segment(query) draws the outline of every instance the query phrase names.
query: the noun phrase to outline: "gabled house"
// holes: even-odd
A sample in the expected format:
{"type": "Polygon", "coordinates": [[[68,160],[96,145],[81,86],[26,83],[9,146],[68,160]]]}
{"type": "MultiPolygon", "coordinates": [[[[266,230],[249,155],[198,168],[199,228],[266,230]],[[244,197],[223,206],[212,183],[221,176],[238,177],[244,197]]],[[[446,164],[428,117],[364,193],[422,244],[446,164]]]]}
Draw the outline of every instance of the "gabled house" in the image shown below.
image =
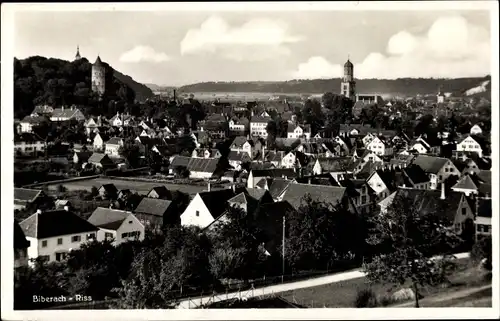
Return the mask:
{"type": "Polygon", "coordinates": [[[173,226],[179,224],[179,213],[177,213],[176,208],[170,200],[147,198],[143,198],[134,211],[134,214],[145,227],[146,229],[156,233],[166,226],[173,226]]]}
{"type": "Polygon", "coordinates": [[[413,207],[418,213],[425,214],[434,214],[445,220],[449,225],[448,227],[453,229],[457,233],[462,233],[466,228],[467,224],[474,225],[474,212],[469,203],[464,193],[452,192],[445,193],[444,184],[442,184],[441,189],[433,190],[425,190],[405,188],[399,188],[386,198],[379,203],[382,214],[386,213],[389,209],[394,200],[403,197],[412,201],[413,207]]]}
{"type": "Polygon", "coordinates": [[[24,118],[19,122],[20,126],[20,128],[19,132],[22,133],[29,133],[33,132],[33,128],[34,128],[41,125],[41,124],[50,122],[50,121],[47,117],[43,116],[33,116],[29,115],[24,118]]]}
{"type": "Polygon", "coordinates": [[[293,183],[288,185],[288,186],[281,195],[277,197],[277,201],[288,201],[295,209],[299,209],[303,202],[306,195],[310,196],[312,200],[325,203],[334,206],[339,205],[343,205],[351,211],[356,212],[352,199],[349,198],[346,192],[346,188],[342,187],[319,185],[305,184],[293,183]]]}
{"type": "Polygon", "coordinates": [[[481,128],[478,124],[476,124],[472,126],[470,130],[470,134],[473,135],[481,135],[483,132],[481,128]]]}
{"type": "Polygon", "coordinates": [[[263,179],[272,178],[277,178],[292,179],[298,176],[294,169],[288,168],[275,168],[271,169],[265,169],[251,170],[248,176],[247,183],[247,188],[252,188],[256,187],[259,182],[263,179]]]}
{"type": "Polygon", "coordinates": [[[88,160],[88,164],[91,164],[98,168],[108,169],[116,167],[115,163],[111,160],[107,154],[97,153],[94,152],[88,160]]]}
{"type": "Polygon", "coordinates": [[[113,245],[118,245],[124,242],[135,240],[140,241],[144,240],[145,234],[145,227],[131,212],[113,209],[98,207],[91,215],[87,221],[98,228],[96,241],[113,240],[113,245]]]}
{"type": "Polygon", "coordinates": [[[78,249],[81,245],[90,240],[95,240],[98,228],[79,216],[70,211],[60,210],[49,211],[43,212],[39,210],[34,214],[22,221],[20,225],[27,239],[30,243],[28,250],[28,259],[40,258],[48,262],[61,261],[67,257],[67,253],[73,249],[78,249]]]}
{"type": "Polygon", "coordinates": [[[319,158],[314,162],[313,171],[314,175],[319,175],[324,173],[337,172],[347,172],[349,168],[349,164],[351,163],[351,158],[345,157],[340,157],[336,158],[319,158]]]}
{"type": "Polygon", "coordinates": [[[165,187],[167,186],[155,186],[157,187],[153,187],[146,195],[147,198],[161,199],[168,200],[172,200],[172,193],[165,187]]]}
{"type": "Polygon", "coordinates": [[[30,242],[27,240],[22,228],[16,220],[14,220],[14,267],[15,269],[19,267],[28,266],[28,249],[30,246],[30,242]]]}
{"type": "Polygon", "coordinates": [[[14,188],[14,210],[18,209],[21,210],[31,205],[35,205],[42,201],[47,197],[45,193],[41,190],[34,189],[20,188],[14,188]]]}
{"type": "Polygon", "coordinates": [[[114,200],[117,198],[118,194],[118,190],[114,184],[104,184],[98,189],[98,193],[103,199],[107,199],[114,200]]]}
{"type": "Polygon", "coordinates": [[[117,114],[114,116],[109,120],[109,124],[114,127],[130,126],[131,120],[132,122],[132,117],[128,114],[120,114],[118,111],[117,114]]]}
{"type": "Polygon", "coordinates": [[[83,113],[77,108],[74,107],[76,106],[72,106],[68,108],[67,107],[63,107],[54,109],[50,117],[50,120],[54,122],[60,122],[64,121],[75,120],[79,122],[85,120],[85,117],[83,113]]]}
{"type": "Polygon", "coordinates": [[[14,134],[14,150],[16,154],[27,155],[36,155],[46,150],[46,145],[44,140],[43,140],[37,135],[33,133],[23,133],[19,134],[14,134]]]}
{"type": "Polygon", "coordinates": [[[230,166],[231,166],[235,169],[240,170],[243,163],[247,163],[252,161],[248,153],[244,152],[236,151],[230,151],[227,158],[228,161],[230,166]]]}
{"type": "Polygon", "coordinates": [[[120,148],[124,146],[124,140],[121,138],[117,137],[113,137],[105,143],[105,154],[109,155],[111,157],[119,157],[120,153],[119,152],[120,148]]]}
{"type": "Polygon", "coordinates": [[[425,171],[429,176],[431,185],[429,189],[436,189],[438,185],[448,178],[449,176],[454,175],[459,176],[460,174],[459,170],[455,166],[452,161],[446,158],[437,157],[433,156],[419,155],[413,160],[413,164],[417,165],[425,171]]]}
{"type": "Polygon", "coordinates": [[[366,149],[370,150],[376,154],[380,156],[386,156],[393,155],[394,150],[390,142],[381,137],[375,137],[366,145],[366,149]]]}
{"type": "Polygon", "coordinates": [[[483,148],[478,140],[471,136],[466,136],[461,142],[456,145],[456,151],[459,152],[470,152],[475,153],[480,157],[484,156],[483,155],[483,148]]]}
{"type": "Polygon", "coordinates": [[[311,126],[309,125],[299,125],[289,124],[287,130],[287,138],[305,138],[306,140],[310,140],[311,136],[311,126]]]}
{"type": "Polygon", "coordinates": [[[170,163],[169,170],[170,173],[173,174],[177,167],[185,167],[189,172],[189,178],[211,178],[215,173],[221,158],[196,158],[181,156],[177,155],[172,158],[170,163]]]}
{"type": "Polygon", "coordinates": [[[230,146],[230,150],[232,151],[241,152],[246,152],[252,159],[256,154],[256,153],[260,151],[261,150],[255,150],[254,147],[254,141],[244,136],[236,136],[230,146]]]}
{"type": "Polygon", "coordinates": [[[476,232],[476,238],[478,239],[487,235],[491,235],[492,231],[492,224],[491,220],[492,216],[492,198],[478,198],[476,201],[476,216],[475,220],[476,232]]]}
{"type": "Polygon", "coordinates": [[[410,143],[409,150],[417,152],[419,154],[426,154],[430,153],[431,149],[431,147],[424,139],[420,138],[410,143]]]}
{"type": "Polygon", "coordinates": [[[227,210],[228,205],[227,201],[234,197],[236,193],[231,189],[223,189],[223,190],[200,192],[192,200],[180,217],[182,226],[197,226],[201,228],[204,228],[211,224],[227,210]]]}
{"type": "Polygon", "coordinates": [[[250,135],[253,136],[267,138],[268,135],[267,130],[267,124],[273,119],[270,117],[253,116],[250,120],[250,135]]]}
{"type": "Polygon", "coordinates": [[[87,152],[75,152],[73,156],[73,162],[76,164],[82,164],[87,163],[92,154],[92,152],[91,152],[85,151],[87,152]]]}
{"type": "Polygon", "coordinates": [[[219,158],[222,156],[219,150],[217,149],[210,149],[206,148],[206,149],[201,148],[197,148],[193,150],[192,155],[193,158],[219,158]]]}
{"type": "Polygon", "coordinates": [[[108,135],[107,135],[103,133],[97,133],[93,139],[93,145],[94,151],[104,151],[105,146],[105,142],[109,139],[108,135]]]}

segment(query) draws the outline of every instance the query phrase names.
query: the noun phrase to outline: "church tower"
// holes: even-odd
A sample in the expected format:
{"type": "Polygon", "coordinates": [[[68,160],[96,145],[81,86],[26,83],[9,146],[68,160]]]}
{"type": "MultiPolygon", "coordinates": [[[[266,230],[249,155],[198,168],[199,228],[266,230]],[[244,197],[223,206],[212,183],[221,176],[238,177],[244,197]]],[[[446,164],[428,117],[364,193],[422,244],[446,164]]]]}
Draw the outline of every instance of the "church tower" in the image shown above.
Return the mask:
{"type": "Polygon", "coordinates": [[[77,46],[77,51],[75,57],[75,61],[78,60],[82,59],[81,58],[81,56],[79,52],[79,46],[77,46]]]}
{"type": "Polygon", "coordinates": [[[346,63],[344,65],[344,73],[343,78],[341,84],[341,94],[353,100],[355,99],[355,85],[353,69],[353,65],[350,61],[349,58],[346,63]]]}
{"type": "Polygon", "coordinates": [[[104,95],[105,91],[105,67],[102,62],[99,56],[98,56],[95,62],[92,66],[91,83],[92,81],[92,91],[98,93],[99,95],[100,96],[104,95]]]}

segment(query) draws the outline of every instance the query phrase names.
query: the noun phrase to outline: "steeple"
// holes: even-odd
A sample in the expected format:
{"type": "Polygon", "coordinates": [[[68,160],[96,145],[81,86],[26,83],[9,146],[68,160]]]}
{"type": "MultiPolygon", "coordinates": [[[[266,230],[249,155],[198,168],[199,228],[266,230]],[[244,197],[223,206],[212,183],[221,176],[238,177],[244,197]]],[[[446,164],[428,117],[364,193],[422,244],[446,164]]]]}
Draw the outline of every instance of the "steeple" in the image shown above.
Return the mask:
{"type": "Polygon", "coordinates": [[[77,45],[77,51],[75,56],[75,60],[77,60],[81,59],[81,56],[79,52],[79,45],[77,45]]]}

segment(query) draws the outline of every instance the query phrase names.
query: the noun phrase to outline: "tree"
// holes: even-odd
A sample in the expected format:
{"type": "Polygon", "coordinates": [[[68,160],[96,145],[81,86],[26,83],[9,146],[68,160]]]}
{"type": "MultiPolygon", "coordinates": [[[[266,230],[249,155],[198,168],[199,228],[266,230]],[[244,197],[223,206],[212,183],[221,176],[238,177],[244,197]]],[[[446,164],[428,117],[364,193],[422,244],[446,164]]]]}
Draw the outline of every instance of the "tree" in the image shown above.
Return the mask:
{"type": "Polygon", "coordinates": [[[271,148],[271,146],[274,146],[277,136],[278,132],[278,126],[276,122],[277,121],[272,120],[270,121],[269,121],[266,127],[266,132],[267,130],[268,135],[267,139],[269,148],[271,148]]]}
{"type": "Polygon", "coordinates": [[[92,197],[97,197],[99,194],[97,187],[93,186],[92,185],[91,190],[90,192],[92,197]]]}
{"type": "Polygon", "coordinates": [[[189,170],[184,166],[177,166],[174,168],[174,172],[177,177],[184,178],[188,178],[190,174],[189,170]]]}
{"type": "Polygon", "coordinates": [[[402,193],[396,196],[388,210],[380,215],[372,216],[374,228],[371,232],[368,240],[370,244],[378,245],[385,243],[390,245],[390,250],[386,253],[382,253],[375,256],[372,261],[363,266],[369,280],[390,282],[402,285],[409,281],[415,294],[415,307],[419,307],[420,286],[439,284],[447,280],[447,275],[453,266],[452,256],[447,254],[460,240],[449,227],[451,223],[438,214],[445,208],[436,207],[424,212],[417,203],[422,201],[418,198],[413,198],[402,193]],[[438,258],[432,258],[438,250],[442,255],[438,258]]]}
{"type": "Polygon", "coordinates": [[[300,270],[326,268],[337,260],[351,259],[353,254],[360,253],[362,249],[359,246],[360,242],[356,241],[357,233],[352,233],[351,230],[359,230],[357,221],[355,216],[347,211],[341,204],[330,204],[313,200],[309,195],[305,195],[297,212],[292,212],[286,220],[287,224],[286,228],[287,232],[286,253],[287,261],[294,270],[300,270]]]}
{"type": "Polygon", "coordinates": [[[119,150],[119,154],[129,163],[132,168],[134,168],[138,167],[140,163],[140,159],[141,155],[139,146],[132,140],[126,140],[123,145],[119,150]]]}

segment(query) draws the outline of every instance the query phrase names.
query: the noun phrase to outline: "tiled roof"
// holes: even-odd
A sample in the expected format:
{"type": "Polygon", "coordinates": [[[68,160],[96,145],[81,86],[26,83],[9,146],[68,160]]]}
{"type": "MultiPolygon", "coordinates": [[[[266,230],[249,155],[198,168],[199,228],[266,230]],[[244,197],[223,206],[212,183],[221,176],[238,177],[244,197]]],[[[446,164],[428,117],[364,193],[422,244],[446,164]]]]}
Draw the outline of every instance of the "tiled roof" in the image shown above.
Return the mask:
{"type": "Polygon", "coordinates": [[[272,121],[272,118],[270,117],[253,116],[250,120],[251,123],[266,123],[266,124],[270,121],[272,121]]]}
{"type": "Polygon", "coordinates": [[[17,143],[23,142],[30,143],[43,142],[44,140],[37,135],[33,133],[25,133],[17,134],[17,132],[14,136],[14,142],[17,143]]]}
{"type": "Polygon", "coordinates": [[[275,168],[273,169],[252,170],[251,172],[254,178],[257,177],[267,177],[280,178],[284,177],[293,178],[297,176],[296,172],[292,169],[284,168],[275,168]]]}
{"type": "Polygon", "coordinates": [[[275,178],[277,179],[272,179],[271,183],[269,185],[269,179],[268,181],[269,187],[269,191],[272,197],[275,198],[281,195],[287,188],[292,182],[291,180],[287,180],[279,178],[275,178]]]}
{"type": "Polygon", "coordinates": [[[340,157],[336,158],[318,158],[317,161],[320,165],[322,170],[326,172],[333,172],[344,171],[348,169],[351,162],[351,158],[349,157],[340,157]]]}
{"type": "Polygon", "coordinates": [[[456,189],[460,189],[477,190],[478,188],[476,184],[474,182],[472,178],[468,175],[464,175],[464,176],[460,178],[456,184],[451,188],[456,189]]]}
{"type": "Polygon", "coordinates": [[[42,191],[42,190],[31,189],[23,188],[14,188],[14,199],[19,201],[30,202],[34,201],[37,197],[41,195],[42,191]]]}
{"type": "Polygon", "coordinates": [[[116,195],[118,192],[118,190],[115,185],[110,183],[111,184],[104,184],[98,189],[104,189],[107,193],[116,195]]]}
{"type": "Polygon", "coordinates": [[[90,158],[92,154],[92,152],[75,152],[75,153],[77,156],[79,161],[83,162],[87,162],[90,158]]]}
{"type": "Polygon", "coordinates": [[[415,164],[412,164],[402,169],[402,172],[415,184],[419,184],[429,182],[430,180],[429,178],[423,169],[419,166],[415,164]]]}
{"type": "Polygon", "coordinates": [[[34,125],[39,124],[45,122],[49,121],[48,120],[46,117],[42,116],[34,116],[36,117],[30,116],[26,116],[20,121],[23,123],[29,123],[34,125]]]}
{"type": "Polygon", "coordinates": [[[240,162],[246,161],[250,161],[251,159],[247,152],[230,151],[227,158],[228,158],[229,161],[242,161],[240,162]]]}
{"type": "Polygon", "coordinates": [[[70,118],[74,116],[79,110],[75,108],[76,109],[67,108],[61,109],[63,108],[55,108],[53,112],[51,116],[51,117],[60,118],[70,118]]]}
{"type": "MultiPolygon", "coordinates": [[[[243,136],[239,136],[235,137],[231,145],[232,148],[240,148],[248,141],[247,137],[243,136]]],[[[253,141],[249,140],[250,143],[253,147],[253,141]]]]}
{"type": "Polygon", "coordinates": [[[163,217],[163,216],[167,211],[172,201],[160,199],[147,198],[143,198],[142,200],[137,207],[134,212],[138,213],[147,214],[163,217]]]}
{"type": "Polygon", "coordinates": [[[342,200],[346,194],[346,188],[342,187],[327,186],[321,185],[314,185],[293,183],[289,185],[284,194],[282,200],[287,201],[296,209],[301,206],[303,197],[307,194],[309,194],[313,200],[328,203],[334,205],[342,201],[342,200]]]}
{"type": "Polygon", "coordinates": [[[220,160],[219,158],[195,158],[183,156],[176,156],[171,160],[170,168],[174,168],[178,166],[183,166],[187,168],[191,172],[197,172],[214,173],[220,160]]]}
{"type": "Polygon", "coordinates": [[[114,137],[110,139],[105,143],[108,145],[121,145],[123,143],[123,139],[122,139],[118,137],[114,137]]]}
{"type": "Polygon", "coordinates": [[[27,237],[31,237],[39,239],[47,238],[51,237],[97,231],[97,227],[96,227],[87,221],[73,213],[63,210],[55,210],[41,213],[35,213],[20,223],[21,228],[27,237]]]}
{"type": "Polygon", "coordinates": [[[446,158],[424,155],[419,155],[413,160],[413,164],[415,164],[421,167],[425,172],[430,173],[437,174],[449,160],[446,158]]]}
{"type": "Polygon", "coordinates": [[[154,191],[155,191],[159,198],[170,199],[171,199],[172,195],[170,191],[165,187],[167,186],[158,186],[154,187],[149,191],[147,195],[148,195],[154,191]]]}
{"type": "Polygon", "coordinates": [[[441,190],[426,190],[403,188],[399,188],[396,192],[396,198],[400,195],[411,199],[414,203],[414,207],[418,212],[423,214],[434,213],[452,222],[453,222],[464,193],[454,192],[448,192],[444,200],[441,199],[441,190]]]}
{"type": "Polygon", "coordinates": [[[487,217],[491,218],[492,216],[492,199],[483,199],[481,198],[477,200],[479,202],[478,205],[477,215],[480,217],[487,217]]]}
{"type": "Polygon", "coordinates": [[[100,163],[104,158],[109,157],[105,154],[101,153],[95,153],[95,151],[89,159],[88,158],[88,163],[100,163]]]}
{"type": "Polygon", "coordinates": [[[117,230],[122,224],[125,219],[131,214],[131,212],[114,209],[111,209],[102,207],[98,207],[92,214],[87,221],[95,226],[112,230],[117,230]]]}
{"type": "Polygon", "coordinates": [[[14,220],[14,249],[23,249],[29,247],[30,243],[26,238],[22,228],[16,220],[14,220]]]}
{"type": "Polygon", "coordinates": [[[222,190],[202,192],[198,194],[201,198],[209,211],[214,218],[217,218],[225,212],[228,206],[227,202],[242,190],[237,189],[236,193],[231,189],[222,189],[222,190]]]}

